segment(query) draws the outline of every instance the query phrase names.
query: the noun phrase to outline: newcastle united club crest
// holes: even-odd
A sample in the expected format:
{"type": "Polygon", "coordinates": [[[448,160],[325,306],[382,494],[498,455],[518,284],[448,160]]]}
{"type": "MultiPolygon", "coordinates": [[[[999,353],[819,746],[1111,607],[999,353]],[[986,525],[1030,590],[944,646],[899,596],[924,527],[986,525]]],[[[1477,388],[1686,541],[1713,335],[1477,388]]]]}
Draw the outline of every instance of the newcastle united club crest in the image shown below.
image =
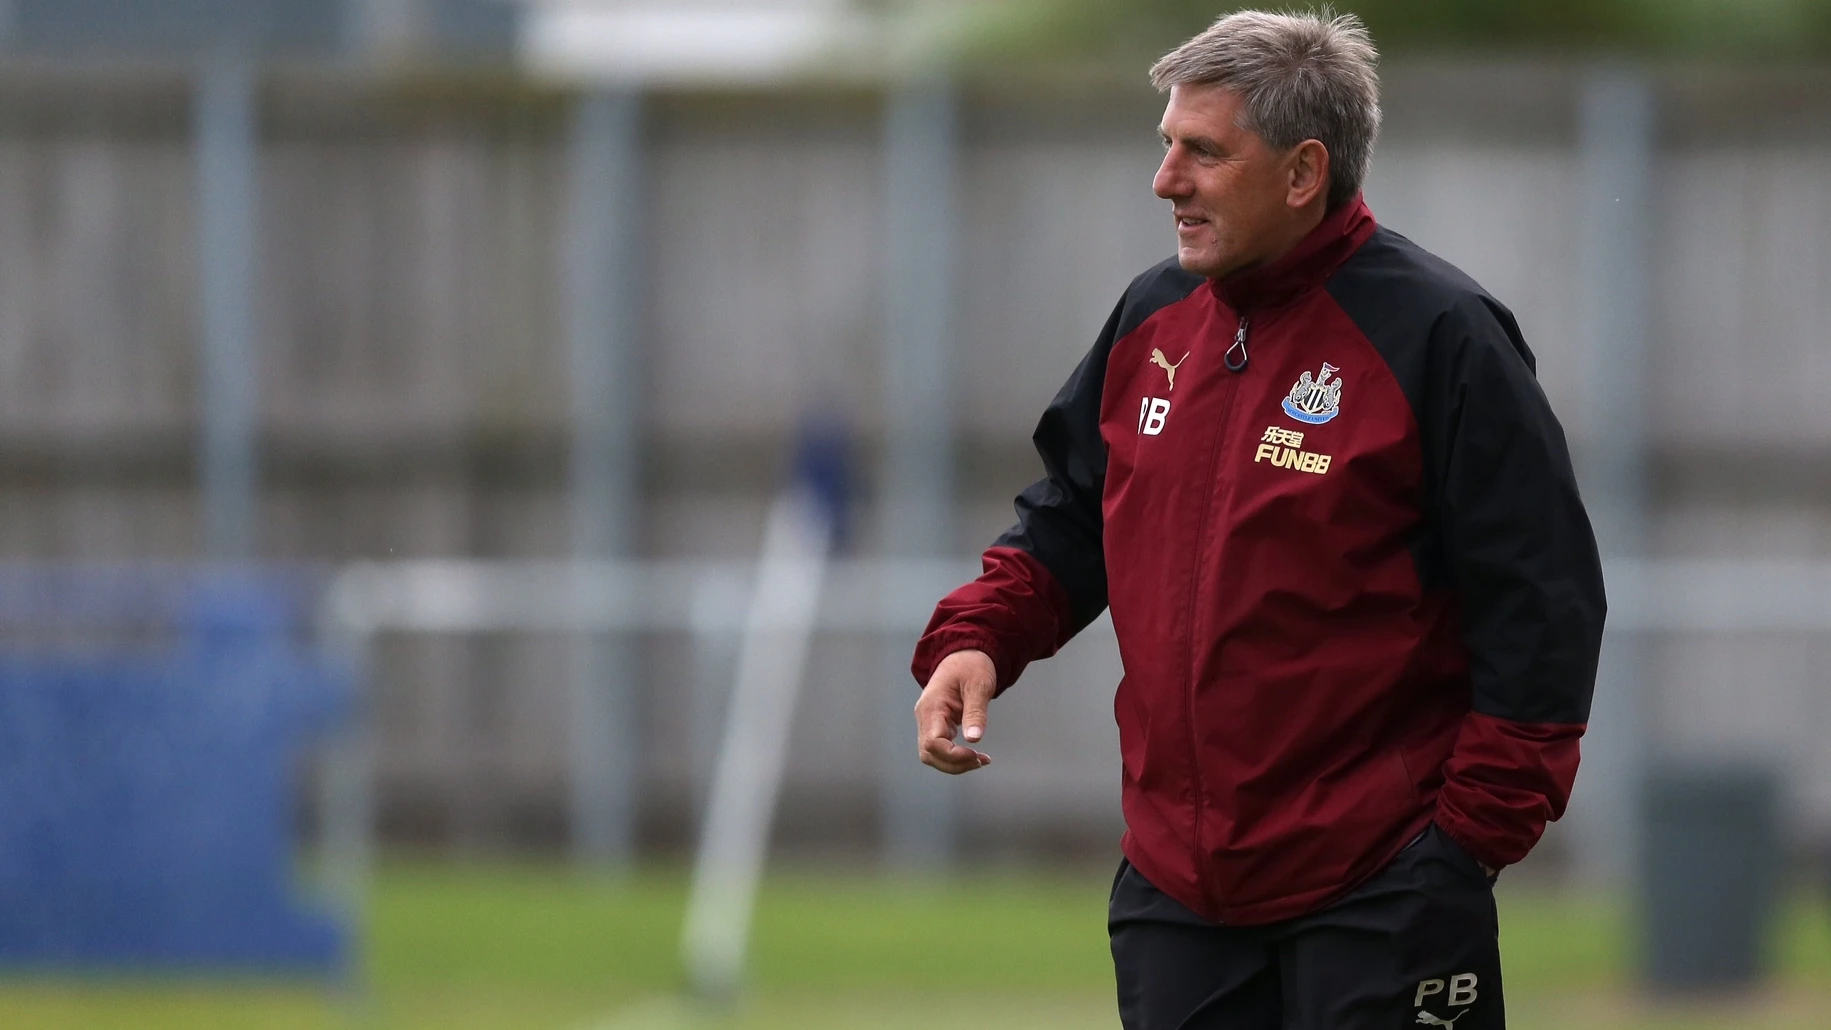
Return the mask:
{"type": "Polygon", "coordinates": [[[1331,376],[1339,370],[1337,366],[1324,362],[1319,375],[1313,378],[1309,372],[1304,372],[1282,404],[1284,412],[1291,417],[1307,424],[1318,425],[1328,422],[1337,416],[1344,382],[1338,378],[1331,381],[1331,376]]]}

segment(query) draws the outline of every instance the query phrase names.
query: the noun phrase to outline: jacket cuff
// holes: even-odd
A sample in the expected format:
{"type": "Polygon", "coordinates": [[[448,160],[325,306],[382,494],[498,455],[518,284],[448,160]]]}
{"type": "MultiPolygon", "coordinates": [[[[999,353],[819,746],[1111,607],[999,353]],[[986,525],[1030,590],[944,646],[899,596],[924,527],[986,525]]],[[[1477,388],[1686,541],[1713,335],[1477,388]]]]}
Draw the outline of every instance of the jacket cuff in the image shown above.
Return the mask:
{"type": "Polygon", "coordinates": [[[972,626],[944,626],[923,636],[917,645],[911,666],[911,670],[919,688],[925,687],[942,661],[951,654],[967,650],[979,650],[992,658],[998,677],[998,688],[1000,692],[1015,681],[1021,667],[1007,675],[1006,665],[999,653],[996,638],[987,630],[972,626]]]}
{"type": "Polygon", "coordinates": [[[984,553],[982,575],[952,592],[938,604],[917,646],[911,668],[918,683],[925,685],[942,659],[958,650],[975,649],[985,652],[994,662],[999,694],[1014,683],[1030,661],[1053,654],[1071,633],[1068,595],[1046,566],[1025,551],[997,545],[984,553]]]}
{"type": "Polygon", "coordinates": [[[1583,724],[1522,722],[1471,711],[1464,719],[1454,752],[1443,768],[1444,783],[1438,792],[1436,818],[1443,831],[1484,864],[1497,869],[1518,862],[1537,844],[1547,824],[1563,815],[1579,762],[1583,724]]]}

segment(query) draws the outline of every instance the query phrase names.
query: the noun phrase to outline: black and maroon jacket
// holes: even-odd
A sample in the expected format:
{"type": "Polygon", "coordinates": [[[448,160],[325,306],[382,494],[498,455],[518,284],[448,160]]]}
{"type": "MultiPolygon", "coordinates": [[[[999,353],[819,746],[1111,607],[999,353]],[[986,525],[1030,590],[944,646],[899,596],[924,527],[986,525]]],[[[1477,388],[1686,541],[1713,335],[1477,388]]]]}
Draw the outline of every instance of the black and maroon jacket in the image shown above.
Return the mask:
{"type": "Polygon", "coordinates": [[[1094,346],[1047,409],[1034,435],[1047,475],[1017,497],[1018,523],[984,554],[984,575],[941,601],[916,652],[913,673],[924,684],[945,655],[970,647],[992,656],[1002,689],[1110,607],[1125,672],[1114,701],[1123,761],[1124,852],[1149,881],[1205,918],[1239,925],[1276,921],[1317,909],[1381,868],[1433,819],[1471,854],[1495,868],[1519,861],[1566,806],[1590,703],[1605,608],[1599,561],[1560,427],[1534,377],[1534,360],[1509,312],[1460,271],[1376,223],[1359,199],[1335,210],[1285,258],[1238,276],[1208,281],[1166,261],[1132,282],[1094,346]]]}

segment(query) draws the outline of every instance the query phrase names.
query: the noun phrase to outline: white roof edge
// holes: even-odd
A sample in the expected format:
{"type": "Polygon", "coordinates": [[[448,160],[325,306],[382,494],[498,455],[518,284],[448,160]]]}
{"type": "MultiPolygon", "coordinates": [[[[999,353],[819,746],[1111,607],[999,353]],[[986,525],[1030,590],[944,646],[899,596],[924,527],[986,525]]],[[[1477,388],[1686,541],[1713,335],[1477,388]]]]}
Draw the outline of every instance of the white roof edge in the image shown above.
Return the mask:
{"type": "Polygon", "coordinates": [[[888,27],[885,20],[831,5],[790,7],[748,6],[592,6],[573,4],[536,3],[529,6],[523,19],[520,53],[524,66],[537,77],[634,85],[757,85],[783,81],[825,70],[869,67],[883,60],[888,27]]]}

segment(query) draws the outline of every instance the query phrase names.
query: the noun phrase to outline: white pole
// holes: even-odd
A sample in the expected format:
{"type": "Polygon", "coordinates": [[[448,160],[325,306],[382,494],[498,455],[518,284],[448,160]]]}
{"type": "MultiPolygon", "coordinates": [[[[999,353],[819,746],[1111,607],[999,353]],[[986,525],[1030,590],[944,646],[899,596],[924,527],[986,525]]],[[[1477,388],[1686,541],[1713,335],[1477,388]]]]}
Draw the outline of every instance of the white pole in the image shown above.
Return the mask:
{"type": "Polygon", "coordinates": [[[828,515],[806,491],[792,488],[777,499],[770,512],[755,590],[751,595],[737,670],[693,878],[681,948],[692,991],[704,998],[729,998],[741,985],[751,920],[788,749],[793,720],[828,563],[832,532],[828,515]]]}

